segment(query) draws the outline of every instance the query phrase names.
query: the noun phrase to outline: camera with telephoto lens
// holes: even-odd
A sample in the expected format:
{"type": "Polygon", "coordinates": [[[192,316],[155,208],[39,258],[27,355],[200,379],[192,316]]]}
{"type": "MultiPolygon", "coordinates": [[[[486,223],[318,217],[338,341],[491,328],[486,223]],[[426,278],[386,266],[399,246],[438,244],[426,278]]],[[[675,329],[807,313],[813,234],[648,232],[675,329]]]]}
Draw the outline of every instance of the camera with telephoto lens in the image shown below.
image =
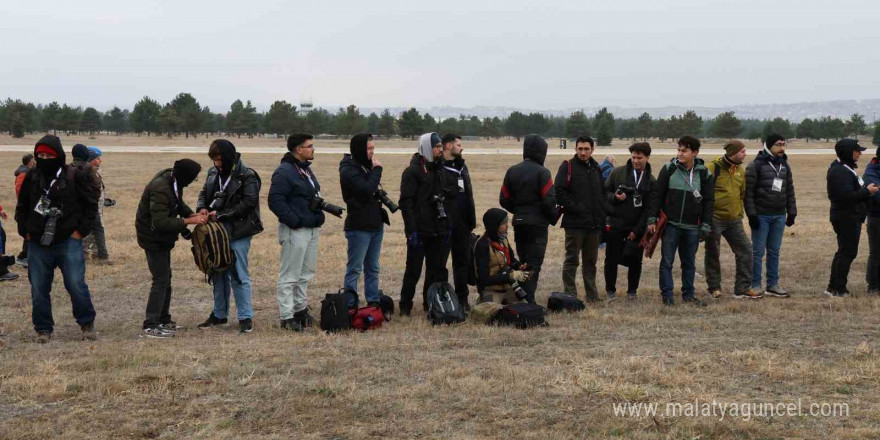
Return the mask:
{"type": "Polygon", "coordinates": [[[512,290],[513,290],[517,299],[521,300],[525,300],[528,294],[527,293],[521,286],[517,281],[513,281],[510,285],[512,290]]]}
{"type": "Polygon", "coordinates": [[[341,217],[344,210],[342,207],[328,203],[321,197],[317,196],[313,199],[309,201],[309,209],[313,211],[317,211],[322,210],[337,217],[341,217]]]}
{"type": "Polygon", "coordinates": [[[624,185],[619,185],[616,191],[617,194],[631,194],[635,192],[635,188],[624,185]]]}
{"type": "Polygon", "coordinates": [[[448,218],[447,214],[445,210],[444,201],[445,203],[446,198],[445,194],[436,194],[432,196],[432,201],[435,205],[435,209],[437,213],[437,220],[444,220],[448,218]]]}
{"type": "Polygon", "coordinates": [[[222,210],[225,204],[226,194],[224,191],[216,191],[213,196],[213,201],[209,204],[209,209],[213,211],[217,211],[222,210]]]}
{"type": "Polygon", "coordinates": [[[398,211],[399,209],[398,205],[393,202],[388,196],[387,192],[380,188],[373,194],[374,199],[380,202],[389,209],[392,214],[398,211]]]}
{"type": "Polygon", "coordinates": [[[44,246],[50,246],[54,240],[57,228],[58,219],[60,219],[62,215],[62,211],[57,208],[48,208],[43,214],[47,219],[43,234],[41,238],[40,244],[44,246]]]}

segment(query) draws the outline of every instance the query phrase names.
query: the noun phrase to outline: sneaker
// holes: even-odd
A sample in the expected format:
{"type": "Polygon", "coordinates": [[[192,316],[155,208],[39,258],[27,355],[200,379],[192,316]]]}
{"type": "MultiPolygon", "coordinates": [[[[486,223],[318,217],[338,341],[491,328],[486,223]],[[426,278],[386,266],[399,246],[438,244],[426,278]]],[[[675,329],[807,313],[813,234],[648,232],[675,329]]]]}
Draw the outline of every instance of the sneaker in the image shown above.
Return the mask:
{"type": "Polygon", "coordinates": [[[16,260],[16,264],[26,268],[28,267],[28,262],[27,258],[21,258],[17,257],[16,260]]]}
{"type": "Polygon", "coordinates": [[[302,332],[303,328],[300,322],[293,318],[282,320],[281,321],[280,325],[282,329],[290,330],[296,332],[302,332]]]}
{"type": "Polygon", "coordinates": [[[716,299],[721,298],[723,295],[722,291],[719,289],[713,289],[715,290],[710,290],[709,295],[711,298],[716,299]]]}
{"type": "Polygon", "coordinates": [[[173,321],[166,323],[162,323],[158,325],[158,328],[163,331],[171,333],[175,333],[179,329],[183,329],[186,327],[178,325],[174,322],[173,321]]]}
{"type": "Polygon", "coordinates": [[[94,322],[90,322],[81,326],[82,334],[82,340],[94,341],[97,340],[97,336],[96,332],[94,328],[94,322]]]}
{"type": "Polygon", "coordinates": [[[662,304],[666,306],[674,306],[675,304],[674,298],[670,297],[666,297],[662,298],[662,304]]]}
{"type": "Polygon", "coordinates": [[[15,280],[19,278],[19,275],[11,272],[7,272],[6,274],[0,275],[0,282],[5,281],[10,281],[15,280]]]}
{"type": "Polygon", "coordinates": [[[253,325],[252,320],[251,318],[247,318],[239,321],[240,333],[251,333],[253,330],[253,325]]]}
{"type": "Polygon", "coordinates": [[[852,295],[848,292],[837,292],[835,296],[837,298],[846,298],[851,296],[852,295]]]}
{"type": "Polygon", "coordinates": [[[630,300],[636,300],[637,298],[637,292],[633,292],[627,292],[627,299],[630,300]]]}
{"type": "Polygon", "coordinates": [[[753,289],[750,289],[745,292],[737,293],[733,294],[733,298],[738,299],[759,299],[763,298],[763,294],[758,292],[753,289]]]}
{"type": "MultiPolygon", "coordinates": [[[[307,328],[312,326],[314,322],[314,318],[308,313],[308,308],[307,308],[295,313],[292,319],[297,321],[300,324],[301,328],[307,328]]],[[[375,307],[378,307],[378,303],[375,303],[375,307]]]]}
{"type": "Polygon", "coordinates": [[[777,297],[786,298],[790,296],[787,290],[778,286],[768,286],[765,291],[766,295],[777,297]]]}
{"type": "Polygon", "coordinates": [[[607,292],[606,295],[606,302],[613,302],[617,300],[616,293],[614,292],[607,292]]]}
{"type": "Polygon", "coordinates": [[[161,339],[174,337],[176,333],[166,331],[158,327],[152,327],[150,328],[144,328],[139,336],[139,337],[144,338],[156,338],[161,339]]]}
{"type": "Polygon", "coordinates": [[[682,299],[683,303],[687,303],[696,306],[702,307],[706,307],[707,305],[705,302],[695,297],[688,297],[682,299]]]}
{"type": "Polygon", "coordinates": [[[834,290],[829,288],[824,291],[824,295],[825,295],[832,298],[837,297],[838,297],[838,293],[834,290]]]}
{"type": "Polygon", "coordinates": [[[411,307],[412,306],[408,307],[401,306],[398,313],[399,313],[399,316],[404,317],[402,316],[407,316],[407,317],[411,315],[411,307]]]}
{"type": "Polygon", "coordinates": [[[37,335],[36,342],[42,344],[48,343],[51,340],[52,332],[42,331],[37,333],[37,335]]]}
{"type": "Polygon", "coordinates": [[[98,265],[107,266],[113,266],[113,262],[109,259],[109,257],[104,256],[106,257],[96,257],[92,260],[94,260],[94,264],[98,265]]]}
{"type": "Polygon", "coordinates": [[[223,325],[227,324],[228,320],[226,318],[222,319],[216,317],[212,312],[207,320],[197,326],[197,328],[202,329],[209,329],[216,326],[223,325]]]}

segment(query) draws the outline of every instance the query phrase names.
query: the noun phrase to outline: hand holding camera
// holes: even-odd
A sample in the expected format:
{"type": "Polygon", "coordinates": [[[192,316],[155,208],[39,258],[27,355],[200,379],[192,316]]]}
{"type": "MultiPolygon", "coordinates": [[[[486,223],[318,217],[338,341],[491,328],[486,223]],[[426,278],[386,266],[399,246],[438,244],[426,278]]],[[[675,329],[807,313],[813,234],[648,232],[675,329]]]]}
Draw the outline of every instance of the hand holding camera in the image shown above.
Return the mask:
{"type": "Polygon", "coordinates": [[[309,201],[309,209],[313,211],[317,211],[322,210],[337,217],[341,218],[342,214],[345,210],[345,209],[339,206],[331,204],[327,202],[320,196],[316,196],[315,198],[309,201]]]}
{"type": "Polygon", "coordinates": [[[514,282],[526,282],[531,278],[531,273],[527,271],[514,270],[509,273],[510,279],[514,282]]]}

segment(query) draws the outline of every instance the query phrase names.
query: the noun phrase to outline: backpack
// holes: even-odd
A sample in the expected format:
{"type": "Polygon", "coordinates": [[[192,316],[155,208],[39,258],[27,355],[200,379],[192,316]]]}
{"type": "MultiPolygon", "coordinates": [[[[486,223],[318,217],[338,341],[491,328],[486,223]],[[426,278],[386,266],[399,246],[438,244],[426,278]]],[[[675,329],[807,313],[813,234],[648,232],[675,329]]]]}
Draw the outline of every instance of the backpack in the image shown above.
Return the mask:
{"type": "Polygon", "coordinates": [[[572,312],[585,310],[586,306],[583,301],[574,296],[559,292],[552,292],[548,298],[547,309],[552,312],[557,312],[570,311],[572,312]]]}
{"type": "Polygon", "coordinates": [[[459,303],[453,288],[450,284],[442,282],[436,282],[430,286],[427,292],[428,309],[427,314],[429,319],[433,325],[459,323],[465,321],[465,314],[459,303]]]}
{"type": "Polygon", "coordinates": [[[524,329],[535,326],[547,326],[545,319],[545,309],[539,305],[526,303],[517,303],[503,307],[498,314],[497,324],[501,325],[510,326],[521,329],[524,329]]]}
{"type": "Polygon", "coordinates": [[[500,304],[489,301],[477,304],[473,307],[469,315],[474,322],[490,325],[496,321],[499,313],[504,306],[500,304]]]}
{"type": "Polygon", "coordinates": [[[469,263],[468,265],[467,282],[468,286],[476,286],[477,284],[476,264],[475,257],[475,247],[477,242],[482,236],[472,233],[470,235],[470,243],[468,259],[469,263]]]}
{"type": "Polygon", "coordinates": [[[192,233],[192,244],[191,248],[195,262],[200,271],[205,274],[207,283],[212,283],[213,274],[223,273],[235,264],[235,257],[231,249],[229,236],[224,226],[216,221],[210,221],[205,224],[196,226],[192,233]]]}
{"type": "MultiPolygon", "coordinates": [[[[572,165],[571,160],[565,160],[564,162],[567,167],[567,173],[565,183],[565,188],[567,189],[571,186],[572,169],[572,165]]],[[[557,210],[555,220],[551,223],[555,226],[564,213],[564,207],[561,205],[557,205],[557,210]]]]}
{"type": "Polygon", "coordinates": [[[394,301],[391,297],[386,295],[380,290],[379,306],[383,313],[384,317],[386,321],[390,321],[390,317],[393,316],[395,309],[394,301]]]}
{"type": "Polygon", "coordinates": [[[379,328],[384,321],[384,315],[381,308],[372,306],[368,306],[356,310],[352,310],[349,312],[351,316],[351,328],[358,330],[362,332],[379,328]]]}
{"type": "Polygon", "coordinates": [[[344,330],[351,328],[351,318],[348,305],[349,294],[341,290],[337,293],[328,293],[321,302],[320,317],[320,329],[326,332],[332,332],[344,330]]]}

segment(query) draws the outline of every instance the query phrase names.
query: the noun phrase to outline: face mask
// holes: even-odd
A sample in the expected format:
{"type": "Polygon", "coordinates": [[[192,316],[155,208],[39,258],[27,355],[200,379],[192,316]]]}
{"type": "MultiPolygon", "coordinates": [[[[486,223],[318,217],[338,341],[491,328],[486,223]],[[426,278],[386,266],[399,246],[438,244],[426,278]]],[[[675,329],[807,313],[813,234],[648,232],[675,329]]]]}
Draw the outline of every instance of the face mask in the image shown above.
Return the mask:
{"type": "Polygon", "coordinates": [[[508,234],[504,233],[506,234],[498,234],[499,241],[506,241],[508,237],[508,234]]]}
{"type": "Polygon", "coordinates": [[[47,175],[52,175],[52,177],[63,164],[62,159],[59,158],[47,159],[36,158],[36,167],[42,174],[47,175]]]}

